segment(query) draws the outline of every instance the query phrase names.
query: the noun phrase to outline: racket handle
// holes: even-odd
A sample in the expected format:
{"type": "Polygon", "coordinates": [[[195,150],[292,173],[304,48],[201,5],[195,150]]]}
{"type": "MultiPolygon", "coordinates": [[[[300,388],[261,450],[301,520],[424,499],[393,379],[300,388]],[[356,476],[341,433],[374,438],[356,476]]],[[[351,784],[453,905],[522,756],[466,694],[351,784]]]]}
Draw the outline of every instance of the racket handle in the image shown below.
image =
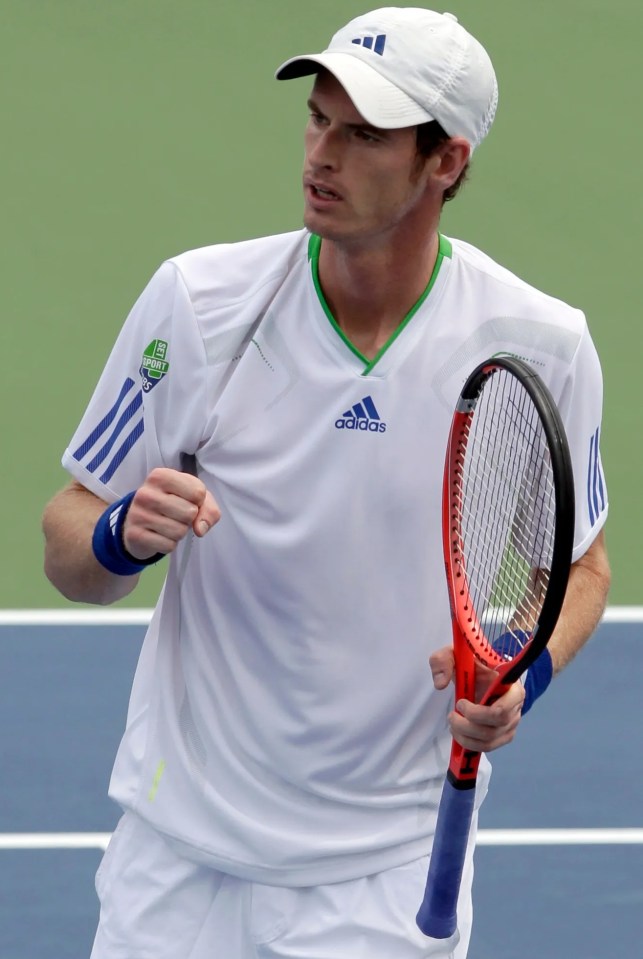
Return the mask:
{"type": "Polygon", "coordinates": [[[445,939],[453,935],[457,927],[457,906],[475,800],[475,781],[466,788],[456,788],[448,777],[445,781],[440,803],[424,898],[416,917],[417,925],[424,934],[435,939],[445,939]]]}

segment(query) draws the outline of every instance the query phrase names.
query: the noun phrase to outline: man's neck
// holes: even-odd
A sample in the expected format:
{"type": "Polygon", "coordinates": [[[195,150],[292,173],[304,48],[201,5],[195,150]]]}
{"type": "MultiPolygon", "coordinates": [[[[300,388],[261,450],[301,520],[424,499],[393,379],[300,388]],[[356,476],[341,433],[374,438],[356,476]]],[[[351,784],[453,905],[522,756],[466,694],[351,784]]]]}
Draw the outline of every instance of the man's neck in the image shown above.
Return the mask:
{"type": "Polygon", "coordinates": [[[368,359],[374,358],[390,338],[424,291],[433,273],[439,250],[439,237],[437,231],[423,238],[421,243],[414,242],[412,249],[403,249],[399,244],[365,249],[328,240],[322,242],[319,260],[319,279],[325,298],[338,325],[353,345],[368,359]]]}

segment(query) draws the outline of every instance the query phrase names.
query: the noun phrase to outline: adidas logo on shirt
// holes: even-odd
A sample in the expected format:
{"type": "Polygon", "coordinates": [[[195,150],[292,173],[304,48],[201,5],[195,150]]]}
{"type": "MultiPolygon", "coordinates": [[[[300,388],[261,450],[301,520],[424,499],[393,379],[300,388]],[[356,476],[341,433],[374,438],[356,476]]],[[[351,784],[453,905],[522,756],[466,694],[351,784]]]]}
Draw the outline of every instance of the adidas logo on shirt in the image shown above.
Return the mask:
{"type": "Polygon", "coordinates": [[[386,431],[386,423],[382,422],[371,396],[367,396],[357,403],[350,409],[344,412],[335,422],[335,428],[340,429],[347,429],[382,433],[386,431]]]}

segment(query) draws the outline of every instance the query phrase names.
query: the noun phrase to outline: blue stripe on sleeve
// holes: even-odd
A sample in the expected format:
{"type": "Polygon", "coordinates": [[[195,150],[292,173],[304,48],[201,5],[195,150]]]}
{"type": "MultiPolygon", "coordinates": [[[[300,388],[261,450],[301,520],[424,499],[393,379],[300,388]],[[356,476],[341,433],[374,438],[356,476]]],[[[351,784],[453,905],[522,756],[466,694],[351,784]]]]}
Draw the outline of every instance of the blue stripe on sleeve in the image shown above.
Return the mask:
{"type": "Polygon", "coordinates": [[[603,475],[601,466],[599,440],[600,430],[598,427],[590,441],[589,460],[587,482],[587,492],[589,515],[592,526],[597,522],[600,515],[606,506],[606,494],[603,475]]]}
{"type": "Polygon", "coordinates": [[[144,431],[144,421],[142,417],[136,424],[123,443],[116,452],[105,471],[99,478],[102,483],[108,483],[111,478],[128,453],[143,433],[144,431]]]}
{"type": "Polygon", "coordinates": [[[118,397],[115,403],[105,416],[92,431],[85,440],[72,455],[77,461],[81,461],[93,447],[98,440],[106,431],[116,417],[124,399],[131,389],[135,384],[134,380],[129,377],[127,377],[122,386],[118,397]]]}
{"type": "Polygon", "coordinates": [[[599,430],[596,431],[596,473],[597,481],[596,486],[597,498],[600,497],[600,511],[604,510],[606,505],[605,491],[600,459],[599,430]]]}
{"type": "Polygon", "coordinates": [[[86,467],[89,472],[95,472],[98,467],[106,460],[121,433],[142,405],[142,394],[140,390],[124,411],[117,422],[108,440],[98,452],[86,467]]]}
{"type": "Polygon", "coordinates": [[[600,509],[598,495],[598,474],[599,466],[598,443],[598,430],[597,430],[594,437],[594,457],[592,474],[592,483],[593,505],[595,514],[597,519],[600,509]]]}
{"type": "Polygon", "coordinates": [[[592,482],[594,455],[594,448],[596,433],[591,437],[590,444],[589,459],[587,481],[587,493],[589,513],[590,522],[593,527],[596,518],[593,507],[592,482]]]}

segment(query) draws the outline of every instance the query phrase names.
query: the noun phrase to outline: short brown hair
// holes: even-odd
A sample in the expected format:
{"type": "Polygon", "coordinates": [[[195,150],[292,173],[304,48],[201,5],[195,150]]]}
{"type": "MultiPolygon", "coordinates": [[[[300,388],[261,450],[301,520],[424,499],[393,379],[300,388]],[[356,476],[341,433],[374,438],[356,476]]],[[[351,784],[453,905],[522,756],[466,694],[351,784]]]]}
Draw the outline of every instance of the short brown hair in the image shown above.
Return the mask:
{"type": "MultiPolygon", "coordinates": [[[[430,121],[423,124],[418,125],[416,129],[416,144],[418,155],[424,158],[430,157],[438,146],[451,138],[437,121],[430,121]]],[[[443,194],[443,202],[447,202],[455,197],[467,178],[469,170],[469,162],[467,162],[457,179],[443,194]]]]}

